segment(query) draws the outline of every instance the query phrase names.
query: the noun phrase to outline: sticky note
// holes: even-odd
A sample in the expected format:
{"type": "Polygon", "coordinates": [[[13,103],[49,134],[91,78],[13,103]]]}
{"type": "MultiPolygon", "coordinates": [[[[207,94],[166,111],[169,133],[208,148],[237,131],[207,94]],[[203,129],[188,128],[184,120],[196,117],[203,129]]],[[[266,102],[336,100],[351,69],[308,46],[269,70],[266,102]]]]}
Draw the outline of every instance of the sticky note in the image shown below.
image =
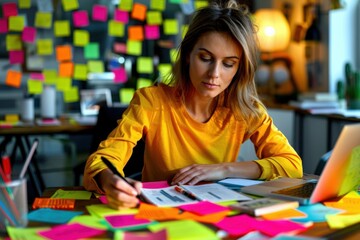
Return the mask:
{"type": "Polygon", "coordinates": [[[16,50],[20,50],[22,49],[22,45],[21,36],[17,34],[7,34],[6,37],[6,49],[7,51],[16,50]]]}
{"type": "Polygon", "coordinates": [[[178,57],[178,50],[176,49],[170,49],[169,55],[170,53],[170,59],[173,64],[177,59],[178,57]]]}
{"type": "Polygon", "coordinates": [[[128,39],[130,40],[134,40],[143,41],[144,39],[144,31],[142,26],[138,25],[131,25],[133,26],[128,26],[128,39]]]}
{"type": "Polygon", "coordinates": [[[128,40],[126,44],[127,48],[127,54],[131,55],[140,56],[142,53],[142,42],[138,41],[130,40],[128,40]]]}
{"type": "Polygon", "coordinates": [[[120,22],[116,22],[115,20],[109,20],[108,23],[108,32],[109,36],[112,36],[123,37],[125,32],[125,28],[124,24],[120,22]]]}
{"type": "Polygon", "coordinates": [[[5,117],[5,122],[18,122],[19,120],[19,115],[17,114],[6,114],[5,117]]]}
{"type": "Polygon", "coordinates": [[[14,51],[9,51],[9,60],[10,64],[20,64],[24,63],[24,51],[22,50],[12,50],[14,51]]]}
{"type": "Polygon", "coordinates": [[[159,75],[160,78],[162,82],[167,82],[168,78],[172,75],[170,75],[172,72],[172,65],[170,64],[162,63],[158,65],[159,75]]]}
{"type": "Polygon", "coordinates": [[[38,55],[52,55],[53,53],[53,43],[52,39],[39,39],[37,42],[37,51],[38,55]]]}
{"type": "Polygon", "coordinates": [[[126,72],[124,68],[122,67],[114,69],[112,71],[114,74],[114,82],[117,83],[124,83],[128,80],[126,72]]]}
{"type": "Polygon", "coordinates": [[[62,5],[64,10],[66,11],[70,11],[78,9],[79,5],[78,0],[62,0],[62,5]]]}
{"type": "Polygon", "coordinates": [[[208,1],[204,0],[198,0],[194,2],[194,6],[195,10],[208,6],[208,1]]]}
{"type": "Polygon", "coordinates": [[[120,102],[123,103],[127,104],[130,103],[131,99],[132,99],[135,92],[136,91],[132,88],[121,88],[119,91],[120,102]]]}
{"type": "Polygon", "coordinates": [[[43,82],[44,78],[44,74],[42,73],[38,73],[34,72],[36,73],[30,73],[30,78],[33,79],[38,80],[42,80],[43,82]]]}
{"type": "Polygon", "coordinates": [[[119,9],[127,11],[131,11],[133,6],[133,0],[122,0],[118,6],[119,9]]]}
{"type": "Polygon", "coordinates": [[[87,78],[88,68],[86,64],[75,64],[74,67],[74,73],[73,75],[74,79],[79,80],[87,80],[87,78]]]}
{"type": "Polygon", "coordinates": [[[57,70],[49,69],[44,69],[42,72],[44,76],[44,83],[51,84],[56,84],[58,75],[57,70]]]}
{"type": "Polygon", "coordinates": [[[161,38],[160,37],[160,27],[156,25],[146,25],[144,28],[145,34],[145,38],[149,40],[153,40],[161,38]]]}
{"type": "Polygon", "coordinates": [[[137,81],[136,88],[139,89],[145,87],[153,86],[152,85],[152,81],[153,80],[144,78],[141,78],[137,79],[137,81]]]}
{"type": "Polygon", "coordinates": [[[0,33],[7,33],[8,31],[8,24],[7,19],[0,19],[0,33]]]}
{"type": "Polygon", "coordinates": [[[95,4],[92,9],[92,19],[95,21],[103,21],[103,22],[107,20],[108,15],[108,11],[107,7],[103,5],[95,4]]]}
{"type": "Polygon", "coordinates": [[[84,48],[84,58],[87,59],[98,59],[99,57],[99,43],[95,42],[94,42],[87,44],[84,48]]]}
{"type": "Polygon", "coordinates": [[[18,16],[10,16],[9,19],[9,30],[11,31],[15,31],[19,32],[23,31],[25,24],[25,20],[24,16],[20,15],[18,16]]]}
{"type": "Polygon", "coordinates": [[[146,5],[139,3],[134,3],[133,6],[132,10],[131,15],[132,18],[138,20],[143,21],[145,20],[147,7],[146,5]]]}
{"type": "Polygon", "coordinates": [[[56,57],[57,61],[61,62],[64,61],[68,61],[72,60],[72,47],[69,45],[58,45],[56,48],[56,57]]]}
{"type": "Polygon", "coordinates": [[[17,4],[15,3],[3,3],[2,5],[2,9],[3,17],[6,18],[11,17],[9,16],[14,16],[18,15],[18,14],[17,4]]]}
{"type": "Polygon", "coordinates": [[[8,70],[6,76],[5,83],[7,86],[11,86],[14,87],[19,88],[21,84],[22,73],[18,71],[12,70],[8,70]]]}
{"type": "Polygon", "coordinates": [[[137,58],[136,68],[138,73],[150,74],[153,73],[153,59],[150,57],[141,57],[137,58]]]}
{"type": "Polygon", "coordinates": [[[54,23],[54,35],[57,37],[61,37],[70,36],[71,29],[70,26],[70,22],[67,20],[56,20],[54,23]]]}
{"type": "Polygon", "coordinates": [[[161,25],[163,20],[162,19],[162,15],[160,11],[148,11],[146,17],[146,21],[148,25],[161,25]]]}
{"type": "Polygon", "coordinates": [[[89,37],[89,32],[85,30],[74,30],[74,46],[85,46],[89,43],[90,35],[89,37]]]}
{"type": "Polygon", "coordinates": [[[32,43],[35,41],[36,37],[36,32],[37,34],[36,28],[32,27],[24,27],[21,37],[21,38],[23,42],[32,43]]]}
{"type": "Polygon", "coordinates": [[[23,9],[30,8],[31,6],[31,0],[19,0],[18,4],[19,8],[23,9]]]}
{"type": "Polygon", "coordinates": [[[57,79],[56,85],[56,89],[59,91],[63,91],[61,92],[71,89],[72,85],[72,79],[69,77],[63,77],[59,76],[57,79]]]}
{"type": "Polygon", "coordinates": [[[81,10],[73,12],[73,23],[75,27],[84,27],[89,25],[89,19],[88,14],[86,10],[81,10]]]}
{"type": "MultiPolygon", "coordinates": [[[[60,210],[45,208],[41,208],[36,210],[31,211],[28,215],[28,219],[31,221],[44,222],[48,223],[63,224],[67,223],[69,220],[75,216],[83,214],[82,212],[78,211],[74,211],[60,210]]],[[[52,227],[51,230],[53,229],[52,227]]]]}
{"type": "Polygon", "coordinates": [[[190,25],[185,24],[184,25],[183,24],[181,28],[182,34],[182,40],[184,38],[188,30],[189,26],[190,25]]]}
{"type": "Polygon", "coordinates": [[[79,92],[77,87],[72,87],[72,88],[67,90],[63,92],[63,96],[64,96],[63,98],[65,103],[78,102],[79,100],[79,92]]]}
{"type": "Polygon", "coordinates": [[[58,68],[59,76],[64,77],[72,77],[74,68],[74,66],[73,62],[60,62],[59,65],[59,70],[58,68]]]}
{"type": "Polygon", "coordinates": [[[87,64],[89,72],[97,73],[101,73],[104,72],[104,65],[102,61],[98,61],[90,60],[87,64]]]}
{"type": "Polygon", "coordinates": [[[125,43],[121,43],[115,42],[113,46],[114,52],[117,53],[126,53],[126,51],[127,47],[125,43]]]}
{"type": "Polygon", "coordinates": [[[51,12],[36,12],[35,19],[35,27],[39,28],[50,29],[52,25],[52,16],[51,12]]]}
{"type": "Polygon", "coordinates": [[[129,13],[126,11],[121,10],[119,9],[115,9],[114,12],[114,20],[118,22],[127,23],[129,22],[129,13]]]}
{"type": "Polygon", "coordinates": [[[163,25],[164,23],[163,28],[164,34],[169,35],[177,35],[179,32],[179,28],[178,21],[175,19],[165,19],[163,25]]]}
{"type": "Polygon", "coordinates": [[[30,79],[28,79],[27,82],[27,86],[28,94],[41,94],[43,91],[43,82],[38,80],[30,79]]]}
{"type": "Polygon", "coordinates": [[[166,6],[166,0],[150,0],[150,8],[156,10],[164,11],[166,6]]]}

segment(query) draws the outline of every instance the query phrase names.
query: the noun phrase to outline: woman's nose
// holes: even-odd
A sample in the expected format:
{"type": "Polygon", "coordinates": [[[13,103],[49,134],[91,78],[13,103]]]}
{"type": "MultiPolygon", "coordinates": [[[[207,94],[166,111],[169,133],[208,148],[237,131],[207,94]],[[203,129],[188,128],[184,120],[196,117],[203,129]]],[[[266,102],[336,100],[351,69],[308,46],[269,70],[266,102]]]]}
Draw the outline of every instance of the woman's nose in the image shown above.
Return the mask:
{"type": "Polygon", "coordinates": [[[214,78],[218,78],[219,76],[220,71],[220,67],[219,64],[215,63],[214,62],[209,70],[209,77],[214,78]]]}

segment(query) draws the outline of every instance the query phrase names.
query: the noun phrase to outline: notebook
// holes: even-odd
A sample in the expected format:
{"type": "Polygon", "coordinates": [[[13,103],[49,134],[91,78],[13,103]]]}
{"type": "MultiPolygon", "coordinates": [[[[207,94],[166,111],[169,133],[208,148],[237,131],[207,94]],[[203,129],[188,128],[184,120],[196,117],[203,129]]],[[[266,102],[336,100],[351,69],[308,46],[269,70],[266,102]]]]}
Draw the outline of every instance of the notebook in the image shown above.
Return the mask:
{"type": "Polygon", "coordinates": [[[332,153],[325,166],[322,173],[317,180],[306,180],[300,179],[282,178],[254,185],[241,188],[241,191],[245,193],[261,196],[268,196],[281,198],[289,200],[296,200],[302,205],[308,205],[344,195],[358,187],[360,183],[360,124],[348,124],[343,127],[334,147],[332,153]],[[308,195],[303,192],[306,189],[314,189],[308,195]]]}

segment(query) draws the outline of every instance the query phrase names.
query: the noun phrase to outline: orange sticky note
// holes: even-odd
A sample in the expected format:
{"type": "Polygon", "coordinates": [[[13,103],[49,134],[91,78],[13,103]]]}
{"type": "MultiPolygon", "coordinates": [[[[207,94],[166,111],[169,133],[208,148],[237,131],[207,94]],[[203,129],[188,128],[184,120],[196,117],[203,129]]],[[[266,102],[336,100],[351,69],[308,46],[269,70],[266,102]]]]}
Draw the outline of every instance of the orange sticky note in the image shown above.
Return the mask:
{"type": "Polygon", "coordinates": [[[131,16],[132,18],[137,20],[144,21],[146,17],[146,11],[147,9],[146,5],[138,3],[134,3],[133,6],[132,13],[131,11],[131,16]]]}
{"type": "Polygon", "coordinates": [[[138,25],[139,26],[129,26],[128,29],[128,37],[130,40],[134,40],[143,41],[144,39],[144,31],[142,26],[138,25]]]}
{"type": "Polygon", "coordinates": [[[145,219],[162,220],[166,220],[175,219],[178,217],[179,213],[179,209],[171,207],[160,207],[150,204],[145,203],[141,203],[139,208],[139,212],[136,215],[137,218],[145,219]]]}
{"type": "Polygon", "coordinates": [[[6,85],[14,87],[19,88],[21,84],[22,73],[18,71],[12,70],[8,70],[6,77],[5,83],[6,85]]]}
{"type": "Polygon", "coordinates": [[[71,62],[63,62],[59,63],[59,76],[64,77],[72,77],[74,68],[74,64],[71,62]]]}
{"type": "Polygon", "coordinates": [[[61,62],[64,61],[68,61],[72,60],[72,51],[71,46],[67,45],[61,45],[56,47],[56,55],[57,61],[61,62]]]}

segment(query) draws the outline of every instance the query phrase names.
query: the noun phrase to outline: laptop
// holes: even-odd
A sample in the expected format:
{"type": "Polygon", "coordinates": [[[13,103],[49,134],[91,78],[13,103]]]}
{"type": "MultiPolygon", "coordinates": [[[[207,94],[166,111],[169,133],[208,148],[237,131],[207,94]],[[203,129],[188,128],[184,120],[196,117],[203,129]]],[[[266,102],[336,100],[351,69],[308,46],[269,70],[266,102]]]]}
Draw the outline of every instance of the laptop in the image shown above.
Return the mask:
{"type": "Polygon", "coordinates": [[[317,180],[311,179],[311,180],[283,178],[265,182],[255,185],[248,186],[240,188],[242,192],[254,195],[275,197],[290,200],[296,200],[302,205],[308,205],[320,202],[341,196],[342,196],[355,189],[360,186],[360,124],[348,124],[343,127],[330,156],[321,174],[317,180]]]}

